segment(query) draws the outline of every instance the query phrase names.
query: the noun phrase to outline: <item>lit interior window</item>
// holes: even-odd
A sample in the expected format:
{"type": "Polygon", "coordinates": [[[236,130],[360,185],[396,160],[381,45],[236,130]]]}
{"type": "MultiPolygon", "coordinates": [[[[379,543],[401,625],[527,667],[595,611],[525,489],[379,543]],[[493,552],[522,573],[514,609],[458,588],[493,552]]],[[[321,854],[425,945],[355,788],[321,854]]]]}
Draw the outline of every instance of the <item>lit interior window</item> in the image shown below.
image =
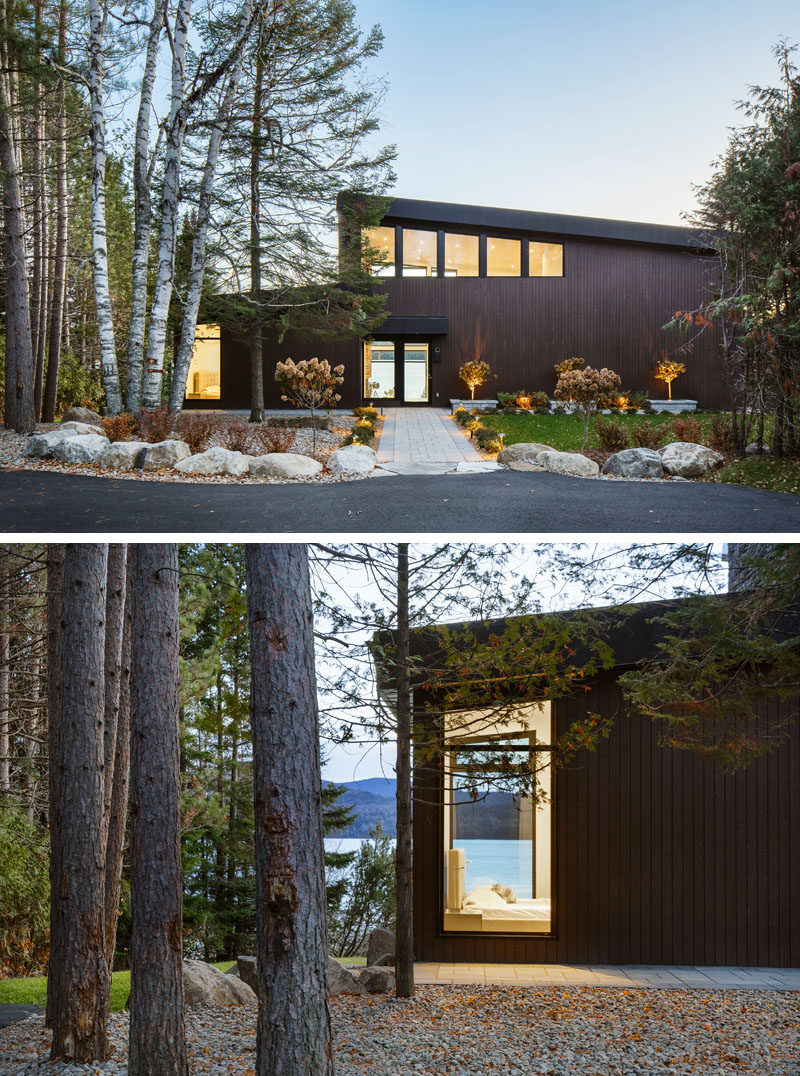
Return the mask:
{"type": "Polygon", "coordinates": [[[448,714],[446,731],[444,827],[444,930],[489,933],[549,933],[552,928],[552,897],[551,706],[547,703],[522,705],[501,719],[474,712],[448,714]]]}
{"type": "Polygon", "coordinates": [[[186,400],[221,400],[220,353],[220,325],[204,324],[196,327],[194,346],[187,381],[186,400]]]}
{"type": "Polygon", "coordinates": [[[487,277],[510,277],[521,276],[521,244],[519,240],[498,238],[489,236],[487,240],[487,277]]]}
{"type": "Polygon", "coordinates": [[[445,234],[445,264],[444,271],[446,277],[477,277],[479,273],[479,241],[478,236],[453,234],[445,234]]]}
{"type": "Polygon", "coordinates": [[[529,276],[534,277],[563,276],[563,246],[559,244],[554,244],[538,242],[529,242],[529,276]]]}
{"type": "Polygon", "coordinates": [[[365,239],[370,249],[372,261],[370,267],[372,274],[376,276],[395,276],[395,228],[382,226],[365,230],[365,239]]]}
{"type": "Polygon", "coordinates": [[[363,352],[364,387],[363,394],[365,399],[393,399],[395,395],[395,346],[393,341],[364,341],[363,352]]]}
{"type": "Polygon", "coordinates": [[[437,276],[437,233],[432,231],[413,229],[403,229],[403,276],[437,276]]]}

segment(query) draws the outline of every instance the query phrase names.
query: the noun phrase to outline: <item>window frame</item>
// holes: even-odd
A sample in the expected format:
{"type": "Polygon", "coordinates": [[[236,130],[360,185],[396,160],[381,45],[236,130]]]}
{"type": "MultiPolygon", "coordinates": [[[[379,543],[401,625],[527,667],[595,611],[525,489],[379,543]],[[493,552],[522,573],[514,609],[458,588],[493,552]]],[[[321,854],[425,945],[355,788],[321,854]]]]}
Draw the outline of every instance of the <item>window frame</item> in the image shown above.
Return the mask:
{"type": "Polygon", "coordinates": [[[471,230],[466,227],[453,226],[436,228],[424,221],[405,221],[381,227],[394,227],[395,235],[395,257],[394,274],[375,276],[376,284],[389,279],[410,279],[471,280],[483,279],[502,280],[531,279],[540,281],[565,279],[567,275],[568,243],[563,237],[554,242],[552,237],[528,233],[503,234],[503,228],[471,230]],[[436,235],[436,272],[424,277],[417,273],[405,274],[404,269],[404,230],[432,232],[436,235]],[[445,268],[446,254],[446,239],[447,235],[472,237],[478,239],[478,276],[447,275],[445,268]],[[488,242],[489,238],[516,241],[520,243],[520,271],[519,275],[501,276],[488,274],[488,242]],[[530,243],[539,243],[560,247],[562,254],[562,271],[560,275],[542,276],[530,274],[530,243]]]}

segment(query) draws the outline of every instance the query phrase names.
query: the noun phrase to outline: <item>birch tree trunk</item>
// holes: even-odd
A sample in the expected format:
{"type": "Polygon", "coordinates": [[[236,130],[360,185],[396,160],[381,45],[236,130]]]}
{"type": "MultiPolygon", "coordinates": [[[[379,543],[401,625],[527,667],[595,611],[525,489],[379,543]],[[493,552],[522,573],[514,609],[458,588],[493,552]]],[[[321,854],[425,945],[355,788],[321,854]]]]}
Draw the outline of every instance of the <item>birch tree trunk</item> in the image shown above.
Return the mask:
{"type": "Polygon", "coordinates": [[[88,80],[91,111],[92,176],[91,189],[92,263],[103,383],[108,411],[111,415],[119,414],[122,406],[109,283],[105,195],[105,175],[106,163],[104,102],[103,91],[104,63],[103,42],[107,13],[104,0],[89,0],[89,69],[88,80]]]}
{"type": "Polygon", "coordinates": [[[132,644],[131,693],[131,908],[132,914],[129,1073],[133,1076],[186,1076],[188,1069],[185,1042],[182,967],[182,888],[180,834],[178,655],[179,649],[178,591],[178,557],[176,544],[144,544],[131,546],[132,644]]]}
{"type": "Polygon", "coordinates": [[[396,851],[396,948],[395,957],[396,991],[398,997],[414,997],[412,890],[412,811],[411,788],[411,696],[409,666],[409,551],[407,543],[399,543],[397,547],[397,596],[396,673],[397,710],[396,813],[397,836],[396,851]]]}
{"type": "Polygon", "coordinates": [[[153,90],[156,74],[159,43],[166,19],[166,0],[154,0],[141,87],[135,137],[133,171],[134,203],[134,238],[131,303],[126,383],[126,410],[134,415],[141,409],[143,361],[147,298],[147,276],[151,227],[151,181],[149,163],[149,137],[153,90]]]}
{"type": "MultiPolygon", "coordinates": [[[[15,134],[14,112],[16,103],[12,73],[16,68],[16,61],[11,55],[10,34],[0,51],[0,168],[3,178],[4,219],[6,236],[5,268],[6,284],[6,327],[5,426],[21,432],[32,432],[36,423],[34,411],[34,359],[32,345],[28,281],[25,242],[26,230],[21,187],[20,153],[15,134]]],[[[9,25],[8,3],[0,4],[0,22],[9,25]]]]}
{"type": "Polygon", "coordinates": [[[63,934],[61,914],[62,906],[58,898],[62,875],[62,829],[59,805],[61,706],[61,619],[62,611],[65,545],[51,543],[47,548],[47,587],[46,610],[48,678],[47,687],[49,807],[50,858],[49,865],[50,891],[50,937],[47,987],[46,1026],[52,1029],[56,1000],[60,992],[60,976],[63,966],[61,947],[63,934]]]}
{"type": "MultiPolygon", "coordinates": [[[[64,75],[61,74],[57,98],[57,118],[55,135],[56,149],[56,229],[54,278],[49,329],[47,367],[41,413],[42,422],[52,423],[55,417],[66,287],[68,228],[66,85],[64,75]]],[[[62,69],[66,64],[67,0],[60,0],[59,11],[58,61],[62,69]]]]}
{"type": "Polygon", "coordinates": [[[104,640],[105,626],[107,546],[96,544],[69,544],[65,549],[60,651],[61,697],[56,783],[57,819],[61,832],[62,854],[55,896],[61,907],[60,967],[58,989],[54,998],[51,1061],[60,1059],[83,1063],[108,1057],[107,1022],[108,973],[105,960],[103,906],[105,858],[103,815],[104,640]]]}
{"type": "Polygon", "coordinates": [[[166,140],[157,272],[151,308],[145,367],[143,373],[142,405],[148,409],[160,406],[168,314],[173,284],[179,201],[180,165],[188,115],[185,96],[185,73],[187,42],[191,16],[192,0],[178,0],[172,46],[172,68],[171,101],[166,140]]]}
{"type": "Polygon", "coordinates": [[[325,982],[327,951],[320,760],[312,613],[306,546],[294,544],[251,544],[246,547],[247,594],[251,665],[251,705],[255,798],[255,845],[259,995],[256,1071],[259,1076],[333,1076],[330,1023],[325,982]]]}
{"type": "MultiPolygon", "coordinates": [[[[179,344],[175,360],[169,403],[170,412],[179,412],[183,405],[189,368],[191,361],[206,261],[206,248],[214,184],[221,142],[237,94],[244,58],[243,47],[230,73],[224,97],[211,129],[205,166],[199,195],[196,227],[192,245],[191,260],[186,303],[184,310],[179,344]]],[[[248,25],[252,18],[255,0],[246,0],[242,7],[240,21],[242,26],[248,25]]]]}
{"type": "MultiPolygon", "coordinates": [[[[260,47],[257,47],[253,108],[253,122],[250,167],[250,202],[251,290],[255,311],[260,301],[261,279],[260,217],[260,178],[262,93],[264,65],[260,47]]],[[[250,346],[251,409],[249,421],[259,423],[264,421],[263,334],[260,316],[252,331],[250,346]]]]}

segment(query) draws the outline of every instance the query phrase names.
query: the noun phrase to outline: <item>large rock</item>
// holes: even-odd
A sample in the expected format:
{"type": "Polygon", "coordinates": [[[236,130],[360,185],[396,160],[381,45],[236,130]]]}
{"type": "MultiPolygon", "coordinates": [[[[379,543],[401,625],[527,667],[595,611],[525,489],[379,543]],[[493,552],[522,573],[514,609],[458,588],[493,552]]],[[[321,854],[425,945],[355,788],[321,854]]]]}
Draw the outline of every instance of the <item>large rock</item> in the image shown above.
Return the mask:
{"type": "MultiPolygon", "coordinates": [[[[745,449],[745,454],[749,456],[758,455],[759,451],[758,442],[750,442],[745,449]]],[[[767,444],[762,444],[760,454],[770,454],[770,448],[767,444]]]]}
{"type": "Polygon", "coordinates": [[[105,467],[130,470],[135,469],[138,465],[139,456],[142,450],[150,447],[147,443],[138,441],[120,441],[112,442],[97,462],[105,467]]]}
{"type": "Polygon", "coordinates": [[[263,455],[252,457],[249,462],[250,475],[300,479],[317,476],[323,469],[321,462],[304,455],[293,453],[268,453],[263,455]]]}
{"type": "Polygon", "coordinates": [[[62,417],[62,426],[64,422],[77,422],[95,425],[99,424],[101,420],[101,415],[87,408],[81,407],[72,407],[62,417]]]}
{"type": "Polygon", "coordinates": [[[210,475],[217,475],[221,474],[237,476],[248,473],[249,457],[238,451],[232,451],[220,446],[213,446],[203,452],[190,456],[175,464],[175,470],[185,474],[210,475]]]}
{"type": "Polygon", "coordinates": [[[258,995],[258,981],[256,956],[237,956],[237,968],[239,977],[258,995]]]}
{"type": "Polygon", "coordinates": [[[328,458],[327,467],[333,474],[369,474],[377,464],[377,453],[369,446],[353,444],[336,449],[328,458]]]}
{"type": "Polygon", "coordinates": [[[395,988],[395,972],[393,968],[384,966],[374,967],[367,966],[361,971],[358,981],[368,994],[389,993],[395,988]]]}
{"type": "Polygon", "coordinates": [[[53,458],[68,463],[82,464],[98,462],[109,446],[109,442],[106,437],[95,434],[77,435],[63,437],[60,443],[56,444],[53,449],[53,458]]]}
{"type": "Polygon", "coordinates": [[[102,436],[106,436],[101,426],[76,421],[60,422],[56,432],[70,432],[74,434],[96,434],[102,436]]]}
{"type": "Polygon", "coordinates": [[[396,939],[394,933],[385,928],[377,928],[368,935],[366,961],[367,966],[375,966],[379,959],[387,955],[394,957],[396,949],[396,939]]]}
{"type": "Polygon", "coordinates": [[[538,465],[549,471],[586,477],[596,477],[599,473],[599,465],[594,461],[579,453],[563,452],[552,449],[540,453],[535,461],[538,465]]]}
{"type": "Polygon", "coordinates": [[[671,475],[686,478],[704,477],[723,465],[725,459],[719,453],[705,446],[689,442],[679,442],[670,443],[660,450],[662,462],[665,471],[671,475]]]}
{"type": "Polygon", "coordinates": [[[224,1007],[245,1004],[257,1004],[257,998],[253,990],[242,980],[234,976],[227,976],[212,965],[196,960],[183,960],[183,971],[184,999],[187,1007],[203,1006],[224,1007]]]}
{"type": "Polygon", "coordinates": [[[26,451],[26,456],[45,459],[52,458],[56,446],[67,440],[78,436],[71,431],[54,430],[43,433],[34,434],[30,437],[26,451]]]}
{"type": "Polygon", "coordinates": [[[647,448],[637,447],[622,450],[610,456],[602,468],[603,473],[613,475],[636,478],[661,478],[663,474],[663,468],[661,456],[657,451],[647,448]]]}
{"type": "Polygon", "coordinates": [[[535,462],[541,452],[552,450],[551,446],[533,442],[523,442],[510,445],[502,449],[497,456],[497,462],[506,466],[520,462],[529,463],[535,462]]]}
{"type": "Polygon", "coordinates": [[[327,992],[331,995],[344,994],[365,994],[365,987],[344,967],[329,956],[327,960],[326,979],[327,992]]]}
{"type": "Polygon", "coordinates": [[[177,464],[191,455],[191,451],[185,442],[175,439],[168,439],[157,443],[148,444],[143,469],[147,471],[173,467],[177,464]]]}

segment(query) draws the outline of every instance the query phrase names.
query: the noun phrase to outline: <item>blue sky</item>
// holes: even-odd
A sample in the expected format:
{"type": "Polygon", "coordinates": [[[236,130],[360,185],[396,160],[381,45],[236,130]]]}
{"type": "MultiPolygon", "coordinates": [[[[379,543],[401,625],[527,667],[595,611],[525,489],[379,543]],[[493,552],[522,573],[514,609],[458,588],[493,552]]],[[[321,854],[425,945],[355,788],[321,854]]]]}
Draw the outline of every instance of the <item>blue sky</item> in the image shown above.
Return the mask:
{"type": "Polygon", "coordinates": [[[583,2],[527,3],[516,0],[355,0],[361,25],[381,24],[386,44],[373,69],[388,76],[389,90],[384,109],[384,140],[398,143],[396,194],[410,197],[676,224],[695,205],[690,185],[708,179],[711,161],[725,148],[726,128],[741,121],[734,102],[745,95],[749,84],[773,84],[777,73],[770,49],[781,34],[800,41],[800,13],[795,0],[767,0],[755,5],[736,0],[681,1],[655,5],[617,0],[600,5],[583,2]]]}

